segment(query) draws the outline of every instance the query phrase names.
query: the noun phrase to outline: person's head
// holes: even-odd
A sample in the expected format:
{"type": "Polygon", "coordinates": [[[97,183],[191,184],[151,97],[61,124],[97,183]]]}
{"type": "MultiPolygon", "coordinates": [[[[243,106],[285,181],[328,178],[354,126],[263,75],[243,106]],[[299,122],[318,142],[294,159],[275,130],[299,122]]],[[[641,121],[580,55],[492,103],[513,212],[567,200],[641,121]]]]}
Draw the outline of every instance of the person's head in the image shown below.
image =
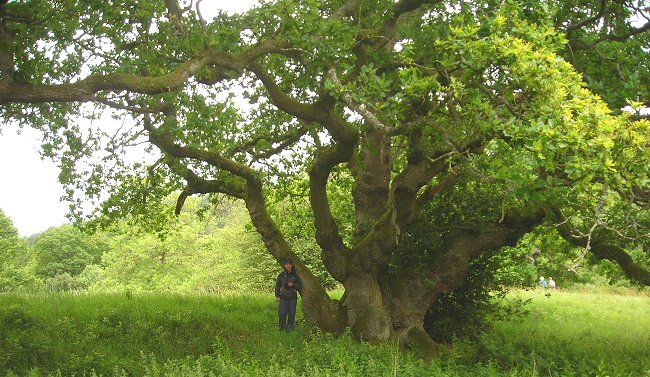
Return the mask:
{"type": "Polygon", "coordinates": [[[293,268],[293,263],[291,259],[287,258],[281,263],[286,271],[290,272],[293,268]]]}
{"type": "Polygon", "coordinates": [[[545,280],[544,279],[544,277],[542,276],[538,279],[541,281],[545,280]]]}

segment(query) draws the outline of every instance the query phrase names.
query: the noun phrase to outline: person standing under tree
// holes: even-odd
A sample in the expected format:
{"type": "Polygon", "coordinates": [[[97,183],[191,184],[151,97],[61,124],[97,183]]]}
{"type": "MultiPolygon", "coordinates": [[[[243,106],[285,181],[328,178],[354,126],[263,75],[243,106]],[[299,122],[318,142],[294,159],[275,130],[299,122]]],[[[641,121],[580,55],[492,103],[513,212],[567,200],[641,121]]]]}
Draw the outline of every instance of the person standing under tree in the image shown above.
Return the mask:
{"type": "Polygon", "coordinates": [[[298,290],[301,286],[302,282],[290,259],[285,259],[283,262],[284,271],[280,273],[276,280],[275,291],[276,300],[278,303],[279,325],[280,330],[284,330],[291,331],[295,325],[295,317],[297,305],[298,290]]]}

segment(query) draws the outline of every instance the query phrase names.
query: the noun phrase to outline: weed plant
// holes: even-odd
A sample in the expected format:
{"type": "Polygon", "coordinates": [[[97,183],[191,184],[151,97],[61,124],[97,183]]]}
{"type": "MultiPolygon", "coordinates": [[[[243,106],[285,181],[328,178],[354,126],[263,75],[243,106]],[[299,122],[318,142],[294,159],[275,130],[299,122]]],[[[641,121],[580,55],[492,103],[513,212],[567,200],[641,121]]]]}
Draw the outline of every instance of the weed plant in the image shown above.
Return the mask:
{"type": "Polygon", "coordinates": [[[276,324],[276,304],[270,294],[222,295],[121,294],[74,294],[36,296],[14,295],[0,296],[0,376],[341,376],[650,376],[650,300],[645,296],[621,296],[587,293],[553,292],[516,292],[522,299],[531,299],[530,315],[522,320],[499,322],[493,330],[474,342],[457,339],[453,348],[433,361],[425,362],[412,353],[399,351],[397,340],[381,345],[369,345],[356,342],[347,334],[337,338],[311,331],[302,323],[292,333],[280,332],[276,324]]]}

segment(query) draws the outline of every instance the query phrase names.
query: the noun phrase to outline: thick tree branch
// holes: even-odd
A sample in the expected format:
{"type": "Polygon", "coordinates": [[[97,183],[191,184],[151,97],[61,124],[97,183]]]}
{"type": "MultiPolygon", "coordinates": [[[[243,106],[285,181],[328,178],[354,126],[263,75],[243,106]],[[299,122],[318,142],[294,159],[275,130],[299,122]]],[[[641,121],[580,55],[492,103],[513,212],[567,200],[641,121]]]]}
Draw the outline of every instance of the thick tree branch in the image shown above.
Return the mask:
{"type": "Polygon", "coordinates": [[[418,196],[416,208],[421,208],[435,198],[439,194],[452,186],[457,183],[460,177],[456,170],[452,167],[448,176],[440,181],[438,184],[428,186],[426,190],[418,196]]]}
{"type": "Polygon", "coordinates": [[[195,194],[222,193],[240,199],[245,199],[246,189],[246,181],[239,177],[223,172],[224,176],[217,180],[208,180],[201,177],[186,165],[181,163],[180,159],[172,158],[167,158],[166,163],[169,167],[171,171],[185,179],[187,183],[185,188],[179,197],[176,208],[176,214],[180,214],[185,199],[189,196],[195,194]]]}
{"type": "Polygon", "coordinates": [[[429,289],[429,294],[449,293],[462,285],[468,272],[471,262],[484,253],[496,250],[505,246],[514,246],[518,240],[544,221],[545,213],[541,208],[531,208],[520,214],[511,213],[505,216],[503,221],[491,223],[476,230],[459,230],[451,234],[441,248],[439,256],[434,259],[428,272],[428,279],[438,282],[429,289]]]}
{"type": "Polygon", "coordinates": [[[434,157],[428,157],[418,150],[420,134],[416,129],[411,132],[409,145],[414,148],[409,153],[408,164],[394,179],[392,188],[395,198],[398,224],[402,227],[412,222],[416,217],[418,208],[422,208],[425,203],[433,199],[435,195],[454,185],[458,179],[457,173],[452,169],[450,175],[445,178],[437,185],[431,187],[418,197],[418,192],[435,177],[442,173],[450,170],[450,157],[482,152],[486,139],[481,137],[474,140],[466,140],[463,145],[451,144],[449,149],[440,150],[434,157]]]}
{"type": "Polygon", "coordinates": [[[314,215],[314,220],[316,231],[316,240],[323,252],[323,260],[326,267],[332,276],[339,281],[344,281],[348,273],[348,259],[351,251],[344,243],[340,235],[339,230],[331,211],[327,191],[327,182],[330,174],[334,167],[349,160],[351,156],[354,144],[336,143],[328,147],[323,148],[316,157],[309,171],[309,182],[310,190],[309,194],[310,202],[314,215]]]}
{"type": "Polygon", "coordinates": [[[266,89],[272,102],[281,110],[287,113],[295,116],[303,120],[311,122],[321,122],[328,116],[313,104],[306,104],[296,100],[282,91],[275,81],[261,65],[256,63],[254,63],[249,65],[249,69],[255,74],[262,83],[266,89]]]}
{"type": "Polygon", "coordinates": [[[264,55],[274,52],[278,52],[287,47],[286,41],[270,40],[258,44],[236,54],[224,53],[218,50],[208,50],[199,56],[180,64],[172,71],[165,75],[154,77],[145,77],[122,73],[112,73],[104,75],[93,75],[73,83],[69,83],[49,85],[35,85],[16,82],[5,77],[0,82],[0,104],[9,103],[81,102],[94,101],[96,93],[103,91],[127,91],[145,94],[158,94],[176,90],[182,87],[190,77],[206,66],[211,65],[239,73],[243,72],[244,67],[264,55]]]}
{"type": "MultiPolygon", "coordinates": [[[[149,116],[145,113],[143,125],[149,134],[149,140],[161,150],[167,154],[179,159],[187,158],[208,163],[213,166],[226,171],[249,181],[256,179],[254,171],[250,167],[227,158],[217,153],[189,146],[181,146],[173,142],[170,137],[166,136],[164,125],[156,129],[151,122],[149,116]]],[[[167,116],[166,122],[175,122],[176,120],[174,116],[167,116]]]]}
{"type": "Polygon", "coordinates": [[[650,30],[650,22],[646,22],[643,26],[636,28],[631,28],[627,33],[623,34],[607,34],[602,36],[595,41],[589,44],[587,47],[588,48],[592,47],[604,41],[614,41],[623,42],[636,35],[646,32],[650,30]]]}
{"type": "Polygon", "coordinates": [[[339,281],[344,281],[349,271],[349,263],[350,249],[344,244],[331,211],[327,190],[328,179],[334,168],[340,164],[348,162],[352,157],[359,140],[359,135],[358,131],[335,113],[333,98],[324,94],[315,107],[319,113],[320,124],[329,131],[333,139],[332,144],[326,147],[321,148],[309,169],[310,202],[314,215],[314,221],[316,232],[316,240],[322,251],[322,258],[326,267],[332,276],[339,281]]]}
{"type": "Polygon", "coordinates": [[[75,83],[71,83],[51,85],[35,85],[18,83],[8,80],[0,80],[0,104],[16,102],[21,103],[68,102],[85,102],[94,100],[96,92],[105,91],[120,91],[125,90],[138,93],[149,94],[157,94],[171,91],[181,87],[191,76],[214,58],[206,54],[201,57],[190,60],[180,65],[173,71],[166,75],[155,77],[143,77],[122,73],[115,73],[104,75],[92,75],[75,83]]]}
{"type": "Polygon", "coordinates": [[[408,164],[403,171],[398,174],[393,181],[392,189],[395,200],[395,205],[397,212],[397,221],[401,228],[412,222],[417,214],[417,192],[428,183],[432,178],[448,169],[449,164],[444,158],[436,161],[425,159],[408,164]]]}
{"type": "Polygon", "coordinates": [[[406,274],[396,274],[383,278],[383,284],[390,293],[393,317],[393,325],[399,333],[407,333],[419,328],[421,320],[438,295],[451,292],[462,286],[465,281],[472,262],[482,254],[491,252],[505,246],[512,246],[524,235],[543,222],[544,212],[540,209],[532,208],[522,214],[509,214],[503,222],[486,224],[479,229],[459,229],[449,234],[445,242],[436,252],[430,263],[423,266],[415,266],[406,274]]]}
{"type": "Polygon", "coordinates": [[[6,79],[13,80],[15,75],[13,46],[13,36],[7,28],[6,25],[6,21],[2,18],[0,21],[0,79],[4,80],[6,79]]]}
{"type": "Polygon", "coordinates": [[[579,29],[587,25],[595,22],[604,16],[606,12],[606,8],[607,0],[601,0],[599,12],[595,15],[579,22],[574,23],[567,26],[564,29],[569,33],[577,29],[579,29]]]}
{"type": "Polygon", "coordinates": [[[259,64],[254,63],[247,66],[260,80],[266,88],[271,100],[279,109],[304,121],[314,122],[319,124],[329,131],[333,138],[333,143],[329,146],[321,149],[309,170],[310,184],[310,201],[314,216],[317,242],[321,248],[324,264],[335,279],[343,281],[348,273],[348,258],[350,254],[350,250],[343,242],[337,225],[332,214],[327,193],[327,186],[329,175],[336,166],[350,160],[358,140],[358,132],[337,115],[333,111],[335,103],[331,97],[324,93],[316,104],[307,104],[299,102],[283,92],[275,81],[266,70],[259,64]]]}
{"type": "Polygon", "coordinates": [[[606,259],[617,263],[621,268],[627,277],[647,286],[650,285],[650,271],[634,262],[630,255],[626,253],[624,249],[609,242],[606,233],[598,233],[590,235],[585,235],[580,233],[569,220],[565,218],[560,210],[556,208],[552,208],[548,211],[553,215],[554,219],[558,224],[556,228],[561,237],[572,244],[580,247],[587,248],[597,259],[606,259]]]}

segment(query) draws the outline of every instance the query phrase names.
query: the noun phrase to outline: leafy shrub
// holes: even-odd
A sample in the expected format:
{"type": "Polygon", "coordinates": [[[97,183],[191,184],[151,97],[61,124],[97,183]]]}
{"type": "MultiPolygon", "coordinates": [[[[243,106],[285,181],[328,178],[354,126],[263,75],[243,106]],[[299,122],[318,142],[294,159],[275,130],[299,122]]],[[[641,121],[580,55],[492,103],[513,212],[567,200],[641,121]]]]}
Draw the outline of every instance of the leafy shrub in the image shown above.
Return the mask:
{"type": "Polygon", "coordinates": [[[505,287],[510,286],[512,275],[499,273],[510,266],[513,262],[507,257],[508,249],[503,249],[496,253],[483,256],[473,262],[463,286],[447,294],[440,295],[430,307],[425,318],[425,330],[436,342],[451,343],[455,337],[475,339],[490,329],[490,325],[498,320],[524,315],[525,302],[518,300],[506,300],[506,295],[508,291],[505,287]]]}
{"type": "Polygon", "coordinates": [[[102,267],[95,264],[91,264],[86,267],[76,278],[79,288],[84,290],[88,289],[94,285],[99,283],[102,279],[104,271],[102,267]]]}
{"type": "Polygon", "coordinates": [[[64,272],[57,275],[53,277],[45,279],[45,289],[50,292],[67,292],[76,291],[84,288],[82,283],[68,273],[64,272]]]}

